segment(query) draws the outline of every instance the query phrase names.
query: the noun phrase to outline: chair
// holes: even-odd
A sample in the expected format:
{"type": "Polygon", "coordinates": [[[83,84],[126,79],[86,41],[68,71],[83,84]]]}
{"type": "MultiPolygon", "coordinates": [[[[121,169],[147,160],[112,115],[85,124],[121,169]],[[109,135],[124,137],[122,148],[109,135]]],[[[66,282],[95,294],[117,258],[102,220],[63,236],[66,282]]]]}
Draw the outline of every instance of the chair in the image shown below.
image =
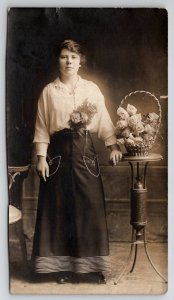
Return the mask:
{"type": "Polygon", "coordinates": [[[14,206],[10,204],[9,207],[8,213],[9,219],[9,226],[13,226],[15,227],[15,231],[19,239],[20,246],[21,248],[23,264],[24,264],[24,267],[27,267],[27,252],[25,238],[23,231],[22,216],[22,212],[14,206]]]}
{"type": "MultiPolygon", "coordinates": [[[[23,230],[22,213],[22,211],[11,204],[9,204],[8,209],[8,216],[9,230],[10,232],[10,227],[14,226],[15,230],[15,232],[19,240],[21,250],[22,254],[22,259],[24,267],[26,268],[28,267],[27,256],[27,251],[25,237],[23,230]]],[[[16,167],[8,167],[9,185],[9,191],[15,181],[15,177],[20,174],[26,172],[24,173],[28,173],[30,166],[31,165],[26,165],[28,166],[16,167]]]]}

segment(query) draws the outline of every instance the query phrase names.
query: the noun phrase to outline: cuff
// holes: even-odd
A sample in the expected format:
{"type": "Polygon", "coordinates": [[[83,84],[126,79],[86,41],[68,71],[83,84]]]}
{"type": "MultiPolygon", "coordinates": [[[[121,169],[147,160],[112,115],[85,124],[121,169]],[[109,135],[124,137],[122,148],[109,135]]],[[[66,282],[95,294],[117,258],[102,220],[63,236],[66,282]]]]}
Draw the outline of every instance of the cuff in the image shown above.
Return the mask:
{"type": "Polygon", "coordinates": [[[111,136],[104,140],[105,145],[106,147],[112,145],[116,144],[117,140],[114,134],[113,136],[111,136]]]}
{"type": "Polygon", "coordinates": [[[36,155],[38,155],[46,157],[47,153],[48,143],[37,142],[35,143],[36,155]]]}

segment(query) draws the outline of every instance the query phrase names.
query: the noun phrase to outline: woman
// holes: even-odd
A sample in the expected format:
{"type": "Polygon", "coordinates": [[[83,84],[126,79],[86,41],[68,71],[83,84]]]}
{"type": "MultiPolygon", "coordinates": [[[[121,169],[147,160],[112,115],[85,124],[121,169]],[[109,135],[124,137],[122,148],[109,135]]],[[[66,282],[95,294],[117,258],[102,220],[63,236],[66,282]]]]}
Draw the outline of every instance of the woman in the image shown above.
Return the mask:
{"type": "Polygon", "coordinates": [[[38,209],[35,232],[33,249],[34,271],[38,274],[55,274],[58,283],[88,281],[100,283],[105,283],[104,273],[109,269],[108,257],[109,253],[103,190],[98,162],[93,143],[93,136],[96,132],[99,138],[103,140],[105,144],[110,150],[110,159],[114,165],[120,160],[122,155],[116,143],[115,131],[104,102],[104,98],[98,87],[93,82],[82,79],[78,74],[79,68],[85,63],[85,57],[79,44],[71,40],[65,40],[60,46],[58,56],[59,76],[55,81],[48,84],[42,91],[38,104],[38,110],[36,122],[34,142],[36,146],[36,153],[38,158],[37,169],[40,179],[40,186],[38,204],[38,209]]]}

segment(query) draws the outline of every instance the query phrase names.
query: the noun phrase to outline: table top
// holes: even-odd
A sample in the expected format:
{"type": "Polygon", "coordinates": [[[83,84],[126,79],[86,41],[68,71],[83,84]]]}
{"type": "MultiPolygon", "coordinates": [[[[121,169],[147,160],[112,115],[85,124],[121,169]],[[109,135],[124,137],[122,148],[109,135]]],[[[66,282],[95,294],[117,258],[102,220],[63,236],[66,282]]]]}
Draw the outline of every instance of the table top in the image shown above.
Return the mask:
{"type": "Polygon", "coordinates": [[[145,162],[155,161],[159,161],[163,159],[163,158],[160,154],[152,153],[147,156],[132,156],[125,154],[124,156],[123,154],[122,161],[138,162],[142,162],[147,161],[145,162]]]}

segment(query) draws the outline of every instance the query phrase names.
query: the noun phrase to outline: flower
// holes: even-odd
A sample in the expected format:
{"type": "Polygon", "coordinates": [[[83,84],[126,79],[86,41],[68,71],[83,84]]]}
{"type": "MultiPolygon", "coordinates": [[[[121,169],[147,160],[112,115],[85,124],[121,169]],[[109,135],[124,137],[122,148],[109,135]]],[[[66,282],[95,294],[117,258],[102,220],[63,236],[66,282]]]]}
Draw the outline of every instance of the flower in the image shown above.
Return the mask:
{"type": "Polygon", "coordinates": [[[73,123],[78,124],[81,120],[81,116],[79,112],[75,112],[75,111],[71,114],[70,119],[73,123]]]}
{"type": "Polygon", "coordinates": [[[139,126],[142,120],[142,117],[140,112],[139,114],[135,114],[130,117],[128,121],[129,126],[135,129],[138,125],[136,124],[139,124],[139,126]]]}
{"type": "Polygon", "coordinates": [[[143,137],[145,141],[152,141],[153,140],[153,136],[149,134],[144,134],[143,137]]]}
{"type": "Polygon", "coordinates": [[[156,113],[152,112],[154,113],[148,113],[146,117],[146,120],[150,122],[156,121],[160,118],[159,117],[156,113]]]}
{"type": "Polygon", "coordinates": [[[83,123],[87,123],[88,119],[88,115],[84,112],[81,112],[81,122],[83,123]]]}
{"type": "Polygon", "coordinates": [[[142,141],[143,143],[143,138],[141,137],[134,137],[131,133],[129,137],[130,138],[127,138],[125,143],[130,146],[137,146],[141,145],[142,141]]]}
{"type": "Polygon", "coordinates": [[[143,138],[138,136],[139,137],[135,137],[134,140],[135,144],[138,145],[142,143],[143,142],[143,138]]]}
{"type": "Polygon", "coordinates": [[[140,133],[144,131],[144,127],[142,123],[137,123],[136,126],[136,131],[138,131],[140,133]]]}
{"type": "Polygon", "coordinates": [[[121,133],[122,137],[127,138],[129,137],[130,133],[130,127],[129,129],[128,127],[124,129],[121,133]]]}
{"type": "Polygon", "coordinates": [[[92,119],[97,111],[95,104],[93,104],[87,101],[87,99],[85,99],[81,105],[77,107],[77,109],[73,111],[74,112],[70,115],[69,124],[70,128],[71,128],[76,131],[80,134],[87,128],[87,125],[89,125],[92,119]]]}
{"type": "Polygon", "coordinates": [[[135,146],[135,143],[133,139],[130,138],[126,139],[126,143],[125,141],[126,144],[131,146],[135,146]]]}
{"type": "Polygon", "coordinates": [[[135,124],[134,130],[133,134],[136,136],[139,136],[140,133],[144,132],[144,127],[142,123],[141,122],[137,122],[139,123],[135,124]]]}
{"type": "Polygon", "coordinates": [[[117,110],[117,114],[120,118],[120,119],[124,120],[128,118],[129,116],[128,112],[123,108],[121,107],[120,106],[117,110]]]}
{"type": "Polygon", "coordinates": [[[127,111],[130,116],[132,116],[136,114],[137,110],[133,105],[128,104],[127,107],[127,111]]]}
{"type": "Polygon", "coordinates": [[[119,129],[123,129],[127,127],[128,126],[128,122],[125,120],[119,120],[117,123],[117,128],[119,129]]]}
{"type": "Polygon", "coordinates": [[[147,134],[149,134],[153,135],[154,131],[154,129],[151,125],[147,124],[146,123],[144,130],[147,134]]]}
{"type": "Polygon", "coordinates": [[[97,109],[95,105],[94,104],[90,104],[90,106],[88,103],[88,109],[90,113],[95,114],[97,111],[97,109]]]}

